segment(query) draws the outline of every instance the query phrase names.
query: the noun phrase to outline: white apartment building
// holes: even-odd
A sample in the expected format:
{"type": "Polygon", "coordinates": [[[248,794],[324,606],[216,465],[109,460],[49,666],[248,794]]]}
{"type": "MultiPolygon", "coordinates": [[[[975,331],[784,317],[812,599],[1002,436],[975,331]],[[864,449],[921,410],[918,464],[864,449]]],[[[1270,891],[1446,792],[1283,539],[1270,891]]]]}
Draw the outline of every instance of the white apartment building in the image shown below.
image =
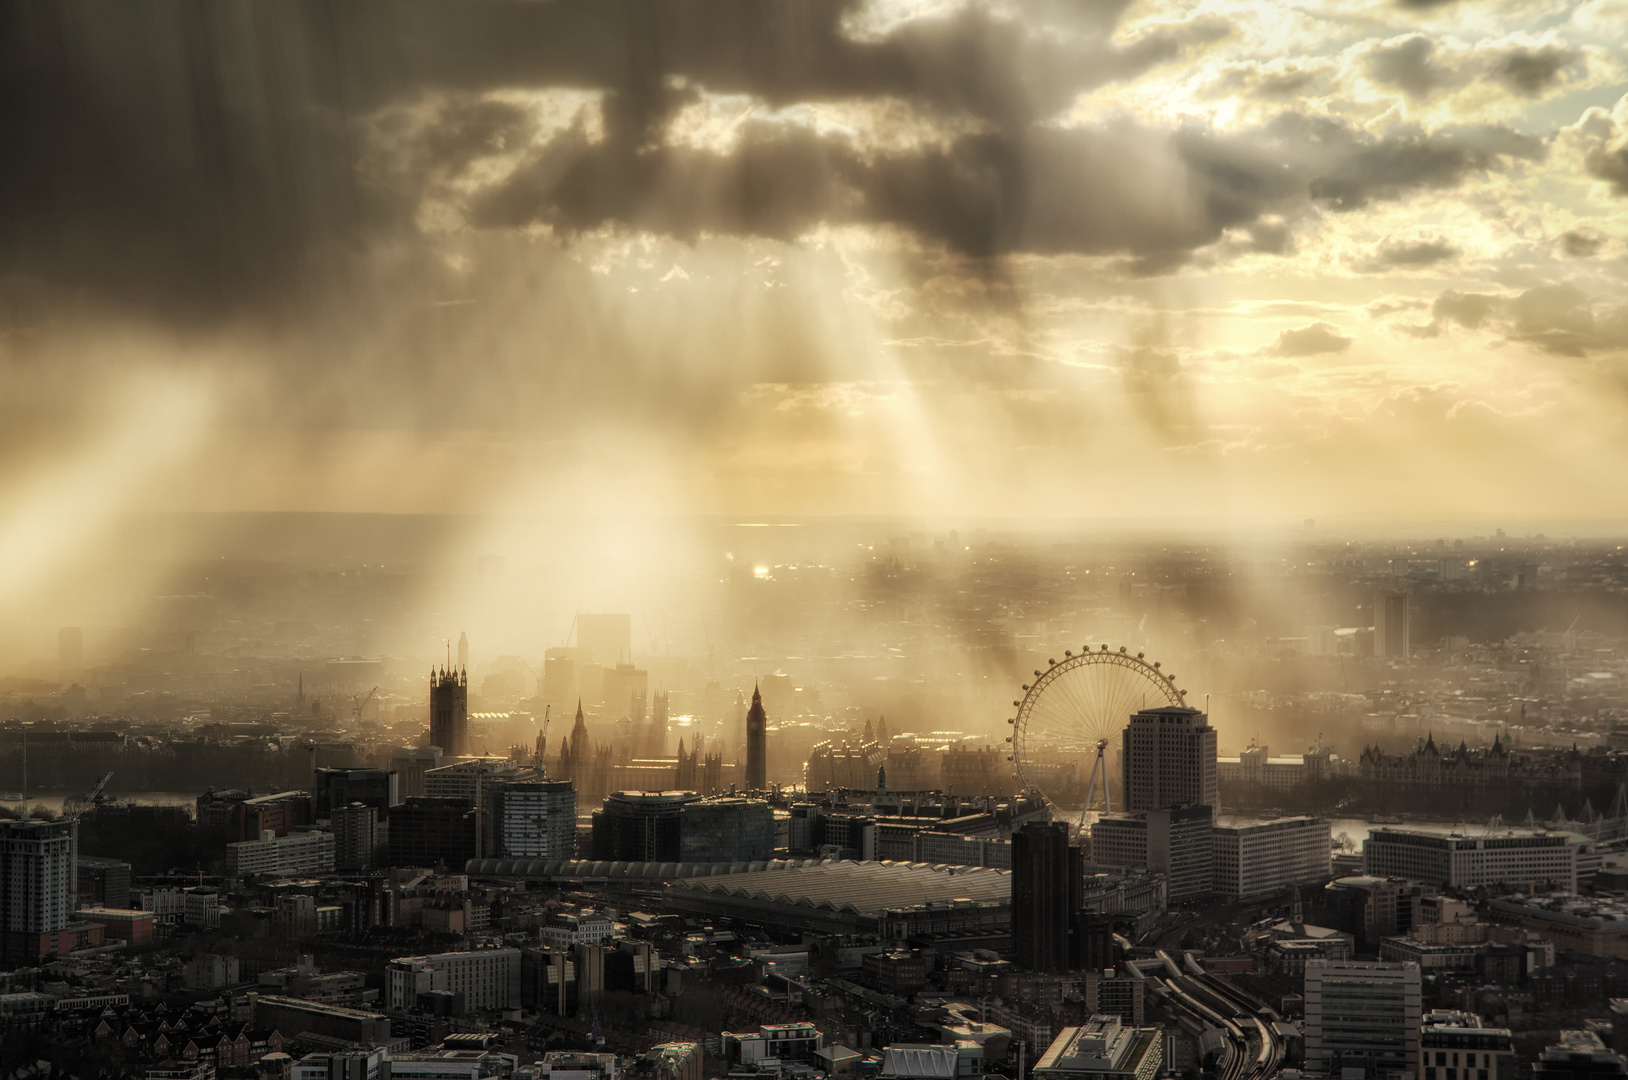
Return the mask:
{"type": "Polygon", "coordinates": [[[1579,857],[1591,852],[1592,842],[1577,834],[1540,830],[1511,830],[1491,835],[1444,834],[1401,828],[1383,828],[1372,831],[1363,846],[1366,874],[1379,877],[1400,877],[1430,885],[1464,888],[1498,884],[1514,886],[1526,891],[1576,891],[1579,857]]]}
{"type": "Polygon", "coordinates": [[[521,994],[521,952],[515,948],[500,948],[405,957],[393,959],[387,967],[388,1006],[393,1012],[412,1009],[419,993],[444,990],[462,994],[468,1009],[506,1009],[519,1007],[521,994]]]}
{"type": "Polygon", "coordinates": [[[1303,816],[1265,821],[1224,820],[1213,827],[1213,876],[1215,892],[1227,897],[1248,897],[1273,892],[1295,885],[1326,881],[1331,873],[1331,830],[1328,820],[1303,816]]]}
{"type": "Polygon", "coordinates": [[[268,831],[258,840],[227,844],[226,876],[236,878],[261,874],[294,875],[332,873],[335,867],[335,839],[333,833],[316,831],[293,833],[280,837],[268,831]]]}
{"type": "Polygon", "coordinates": [[[1324,1075],[1339,1075],[1345,1068],[1360,1068],[1372,1080],[1399,1076],[1405,1072],[1418,1077],[1422,1007],[1420,970],[1418,964],[1307,959],[1304,973],[1305,1059],[1308,1067],[1321,1070],[1324,1075]]]}
{"type": "Polygon", "coordinates": [[[63,930],[72,919],[77,899],[77,821],[71,819],[60,821],[19,820],[0,822],[0,929],[9,934],[32,935],[63,930]]]}

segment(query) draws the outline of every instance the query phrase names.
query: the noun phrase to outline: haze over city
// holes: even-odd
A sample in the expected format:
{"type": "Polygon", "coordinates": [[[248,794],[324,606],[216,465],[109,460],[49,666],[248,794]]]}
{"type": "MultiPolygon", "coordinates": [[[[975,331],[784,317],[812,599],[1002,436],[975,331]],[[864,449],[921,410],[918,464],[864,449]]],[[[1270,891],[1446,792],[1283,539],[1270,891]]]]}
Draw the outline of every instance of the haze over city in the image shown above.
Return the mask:
{"type": "Polygon", "coordinates": [[[892,1080],[1505,1080],[1627,1075],[1628,831],[1628,0],[539,0],[38,2],[0,10],[0,1075],[169,1080],[816,1080],[857,1074],[892,1080]]]}

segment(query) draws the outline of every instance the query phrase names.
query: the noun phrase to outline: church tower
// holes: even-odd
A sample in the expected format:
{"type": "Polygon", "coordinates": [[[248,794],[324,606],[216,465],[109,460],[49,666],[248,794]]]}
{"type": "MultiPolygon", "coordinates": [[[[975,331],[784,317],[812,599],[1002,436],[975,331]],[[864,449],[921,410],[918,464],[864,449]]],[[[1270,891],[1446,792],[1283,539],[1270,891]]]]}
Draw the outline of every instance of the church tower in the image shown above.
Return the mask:
{"type": "Polygon", "coordinates": [[[762,703],[760,689],[755,686],[751,705],[746,717],[746,731],[747,751],[745,785],[748,791],[757,792],[767,791],[766,768],[766,714],[762,703]]]}

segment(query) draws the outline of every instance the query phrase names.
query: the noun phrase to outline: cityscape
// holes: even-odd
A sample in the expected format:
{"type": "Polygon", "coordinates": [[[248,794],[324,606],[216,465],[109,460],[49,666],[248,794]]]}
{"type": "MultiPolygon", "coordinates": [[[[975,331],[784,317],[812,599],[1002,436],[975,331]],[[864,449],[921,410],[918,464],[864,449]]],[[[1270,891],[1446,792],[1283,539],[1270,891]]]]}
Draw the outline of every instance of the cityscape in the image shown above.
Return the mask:
{"type": "Polygon", "coordinates": [[[0,1080],[1628,1080],[1628,0],[14,0],[0,5],[0,1080]]]}
{"type": "MultiPolygon", "coordinates": [[[[279,566],[210,553],[188,568],[185,614],[148,627],[58,626],[39,658],[3,683],[11,717],[0,731],[4,896],[4,1052],[67,1075],[378,1077],[656,1076],[783,1080],[849,1073],[892,1077],[1189,1077],[1533,1075],[1618,1061],[1613,1025],[1628,1000],[1628,633],[1622,547],[1607,540],[1504,535],[1347,541],[1305,525],[1274,548],[979,526],[928,533],[877,523],[789,524],[742,565],[717,552],[694,572],[684,608],[663,614],[575,611],[555,643],[494,655],[479,632],[447,629],[437,656],[337,652],[334,642],[412,639],[377,616],[423,585],[423,565],[292,558],[279,566]]],[[[513,636],[501,602],[483,622],[513,636]]],[[[486,554],[481,572],[501,579],[507,563],[486,554]]]]}

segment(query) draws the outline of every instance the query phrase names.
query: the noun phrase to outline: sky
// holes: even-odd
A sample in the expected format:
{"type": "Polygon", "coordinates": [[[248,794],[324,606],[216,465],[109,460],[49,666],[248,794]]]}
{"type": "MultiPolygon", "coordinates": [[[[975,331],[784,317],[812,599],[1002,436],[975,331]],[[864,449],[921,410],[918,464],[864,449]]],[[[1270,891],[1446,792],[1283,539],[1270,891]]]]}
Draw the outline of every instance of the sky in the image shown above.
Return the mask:
{"type": "Polygon", "coordinates": [[[134,509],[420,513],[883,515],[1326,521],[1628,519],[1628,381],[1628,0],[1345,0],[1304,3],[915,0],[534,0],[522,3],[66,3],[0,9],[0,435],[0,588],[134,509]]]}

